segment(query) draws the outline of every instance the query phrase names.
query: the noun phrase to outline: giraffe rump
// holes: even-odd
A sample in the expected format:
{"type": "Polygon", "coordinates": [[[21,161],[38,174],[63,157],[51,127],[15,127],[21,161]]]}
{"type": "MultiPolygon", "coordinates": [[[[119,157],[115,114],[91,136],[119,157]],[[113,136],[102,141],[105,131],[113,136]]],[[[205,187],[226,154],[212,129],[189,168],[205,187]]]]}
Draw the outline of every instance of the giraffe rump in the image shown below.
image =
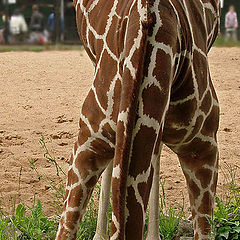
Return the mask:
{"type": "MultiPolygon", "coordinates": [[[[209,240],[210,227],[206,215],[212,216],[216,189],[218,168],[218,147],[216,135],[219,123],[219,105],[210,75],[207,54],[218,32],[219,18],[218,0],[96,0],[75,0],[76,13],[78,30],[84,46],[95,67],[94,81],[82,107],[78,138],[74,146],[70,162],[64,207],[56,240],[71,240],[76,239],[79,223],[82,218],[93,189],[105,168],[109,168],[108,180],[101,186],[108,185],[106,195],[109,199],[110,179],[112,175],[112,193],[113,211],[111,229],[111,240],[143,240],[144,224],[148,202],[150,206],[148,240],[159,240],[158,219],[159,159],[163,143],[176,153],[187,182],[194,226],[194,240],[209,240]]],[[[106,225],[101,228],[94,240],[108,239],[106,225]]],[[[101,211],[107,223],[108,203],[101,211]]]]}

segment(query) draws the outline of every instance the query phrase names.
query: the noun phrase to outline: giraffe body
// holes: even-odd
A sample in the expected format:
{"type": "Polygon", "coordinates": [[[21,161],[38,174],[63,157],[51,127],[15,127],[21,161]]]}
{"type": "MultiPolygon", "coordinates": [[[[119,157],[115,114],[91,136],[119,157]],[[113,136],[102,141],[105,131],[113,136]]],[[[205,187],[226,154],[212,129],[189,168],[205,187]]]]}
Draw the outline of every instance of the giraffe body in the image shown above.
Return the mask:
{"type": "MultiPolygon", "coordinates": [[[[153,179],[158,175],[156,171],[162,143],[166,145],[177,154],[187,182],[194,224],[195,239],[209,239],[209,226],[205,214],[212,215],[217,178],[218,152],[216,135],[219,121],[219,110],[218,101],[210,77],[207,55],[217,35],[219,23],[218,0],[157,0],[153,1],[139,0],[122,1],[118,0],[79,0],[75,2],[78,28],[85,48],[95,67],[95,72],[93,84],[83,105],[80,120],[80,129],[78,139],[74,147],[69,170],[66,191],[66,198],[57,236],[57,240],[75,239],[78,226],[94,187],[101,174],[113,158],[112,186],[113,198],[113,212],[111,228],[111,240],[143,240],[145,215],[153,179]]],[[[147,238],[156,240],[160,236],[150,236],[147,238]]],[[[151,200],[157,197],[151,194],[151,200]]],[[[157,222],[154,216],[152,223],[157,222]]]]}

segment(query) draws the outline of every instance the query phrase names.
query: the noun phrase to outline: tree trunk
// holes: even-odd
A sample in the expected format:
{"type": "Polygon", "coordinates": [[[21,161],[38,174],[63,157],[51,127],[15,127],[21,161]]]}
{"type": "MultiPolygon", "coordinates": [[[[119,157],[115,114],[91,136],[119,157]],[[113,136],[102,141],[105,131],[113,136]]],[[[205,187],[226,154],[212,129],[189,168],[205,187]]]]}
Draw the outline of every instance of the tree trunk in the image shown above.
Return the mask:
{"type": "Polygon", "coordinates": [[[61,0],[55,0],[54,11],[54,42],[55,44],[59,43],[60,39],[60,10],[61,0]]]}
{"type": "Polygon", "coordinates": [[[5,25],[4,36],[5,44],[9,44],[8,38],[9,36],[9,4],[8,0],[5,0],[5,25]]]}

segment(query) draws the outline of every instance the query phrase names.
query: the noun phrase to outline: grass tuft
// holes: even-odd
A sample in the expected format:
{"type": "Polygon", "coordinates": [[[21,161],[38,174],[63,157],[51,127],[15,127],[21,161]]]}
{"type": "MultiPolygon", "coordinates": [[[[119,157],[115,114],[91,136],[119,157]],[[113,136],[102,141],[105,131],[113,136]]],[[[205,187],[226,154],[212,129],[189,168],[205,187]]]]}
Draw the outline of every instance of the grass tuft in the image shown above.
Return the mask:
{"type": "Polygon", "coordinates": [[[43,215],[41,202],[38,200],[36,204],[34,203],[32,208],[28,208],[22,203],[18,205],[15,211],[15,215],[11,216],[7,216],[7,217],[2,214],[0,217],[0,239],[8,240],[13,239],[23,240],[27,239],[36,240],[41,240],[54,239],[56,235],[57,227],[56,222],[47,218],[43,215]],[[27,212],[30,211],[30,215],[28,217],[27,212]]]}
{"type": "Polygon", "coordinates": [[[180,223],[184,216],[183,212],[184,208],[184,200],[182,207],[178,210],[173,209],[171,205],[168,209],[166,206],[166,202],[165,187],[164,189],[165,182],[160,182],[160,183],[162,194],[160,194],[160,201],[159,220],[159,230],[161,238],[167,240],[175,239],[178,233],[178,228],[180,223]]]}
{"type": "Polygon", "coordinates": [[[208,219],[211,225],[212,230],[212,234],[211,239],[222,240],[240,240],[240,187],[235,181],[237,173],[239,166],[233,166],[226,164],[221,168],[226,182],[225,186],[226,186],[224,196],[221,200],[219,197],[216,197],[216,206],[213,217],[213,221],[209,216],[208,219]]]}

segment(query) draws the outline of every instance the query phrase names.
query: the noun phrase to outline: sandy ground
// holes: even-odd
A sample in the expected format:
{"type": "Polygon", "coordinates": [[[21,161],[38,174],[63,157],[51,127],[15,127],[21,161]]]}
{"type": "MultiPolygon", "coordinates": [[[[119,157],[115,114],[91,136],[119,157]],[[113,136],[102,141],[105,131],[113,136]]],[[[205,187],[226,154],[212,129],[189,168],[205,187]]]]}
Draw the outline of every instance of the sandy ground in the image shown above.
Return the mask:
{"type": "MultiPolygon", "coordinates": [[[[55,51],[38,53],[28,52],[12,52],[0,54],[0,78],[1,82],[0,93],[0,196],[0,205],[5,212],[11,213],[15,202],[22,200],[31,206],[34,196],[42,201],[45,213],[51,215],[59,211],[58,207],[52,205],[55,199],[53,195],[54,191],[50,187],[51,183],[58,187],[61,182],[57,176],[55,167],[44,158],[44,152],[39,143],[41,136],[45,137],[48,148],[52,155],[56,157],[58,163],[67,171],[68,166],[67,162],[78,131],[78,123],[80,110],[83,100],[87,93],[92,80],[93,68],[86,54],[82,51],[68,51],[62,52],[55,51]],[[29,161],[34,161],[39,172],[42,176],[40,182],[36,173],[30,166],[29,161]]],[[[221,105],[221,124],[219,132],[220,156],[220,164],[227,172],[230,168],[225,165],[239,166],[240,156],[240,137],[240,48],[213,48],[209,56],[213,81],[216,87],[221,105]]],[[[167,202],[174,205],[181,204],[184,196],[186,210],[189,206],[185,181],[176,156],[169,150],[165,148],[161,160],[161,178],[167,181],[165,185],[167,202]]],[[[221,169],[220,172],[218,192],[220,195],[223,191],[222,187],[226,179],[221,169]]],[[[240,182],[239,167],[235,181],[240,182]]],[[[66,177],[62,176],[62,180],[64,183],[66,177]]]]}

